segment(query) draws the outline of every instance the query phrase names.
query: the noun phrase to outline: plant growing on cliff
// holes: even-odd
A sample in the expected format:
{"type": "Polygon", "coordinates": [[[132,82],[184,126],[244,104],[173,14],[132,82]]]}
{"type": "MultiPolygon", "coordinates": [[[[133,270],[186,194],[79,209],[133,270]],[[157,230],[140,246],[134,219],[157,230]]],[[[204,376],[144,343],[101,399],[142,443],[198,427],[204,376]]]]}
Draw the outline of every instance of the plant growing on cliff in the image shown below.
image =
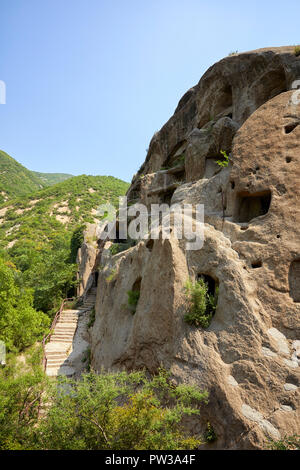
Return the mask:
{"type": "Polygon", "coordinates": [[[226,152],[226,151],[221,150],[220,153],[223,155],[224,159],[225,160],[217,160],[216,163],[221,167],[227,167],[229,163],[229,157],[226,152]]]}
{"type": "Polygon", "coordinates": [[[138,290],[132,291],[134,290],[131,290],[127,292],[128,298],[128,304],[133,314],[135,313],[138,302],[140,295],[140,291],[138,290]]]}
{"type": "Polygon", "coordinates": [[[296,57],[300,56],[300,46],[295,46],[294,51],[294,53],[296,57]]]}
{"type": "Polygon", "coordinates": [[[213,427],[210,422],[207,422],[207,425],[206,430],[204,434],[204,439],[205,437],[206,442],[211,443],[216,441],[217,440],[217,436],[215,432],[213,427]]]}
{"type": "Polygon", "coordinates": [[[189,306],[189,310],[184,317],[184,321],[189,324],[197,327],[202,326],[200,327],[206,328],[210,325],[212,317],[214,314],[216,309],[218,297],[218,288],[216,288],[215,295],[209,294],[208,290],[208,286],[203,279],[198,279],[200,280],[194,282],[194,283],[190,280],[187,281],[184,289],[186,294],[189,306]]]}
{"type": "Polygon", "coordinates": [[[282,439],[277,441],[271,440],[268,446],[269,449],[274,450],[300,450],[300,435],[294,435],[290,436],[286,436],[282,439]]]}

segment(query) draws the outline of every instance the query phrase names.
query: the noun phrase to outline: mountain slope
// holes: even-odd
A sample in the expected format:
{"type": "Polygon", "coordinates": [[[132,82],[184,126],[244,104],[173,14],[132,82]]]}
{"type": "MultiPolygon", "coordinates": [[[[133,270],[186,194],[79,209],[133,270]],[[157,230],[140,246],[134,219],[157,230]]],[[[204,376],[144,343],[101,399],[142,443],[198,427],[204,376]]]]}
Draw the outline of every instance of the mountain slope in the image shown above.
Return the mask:
{"type": "Polygon", "coordinates": [[[42,180],[43,182],[46,186],[50,186],[66,180],[74,176],[70,174],[60,173],[44,173],[32,171],[32,173],[42,180]]]}
{"type": "Polygon", "coordinates": [[[78,226],[88,222],[95,223],[96,219],[97,208],[100,204],[108,202],[114,205],[118,205],[118,197],[125,194],[129,184],[110,176],[93,176],[81,175],[33,193],[7,202],[0,207],[0,248],[9,248],[15,245],[23,245],[26,241],[39,242],[47,242],[58,234],[66,234],[78,226]]]}
{"type": "Polygon", "coordinates": [[[23,166],[5,152],[0,150],[0,204],[12,198],[12,197],[23,196],[46,186],[46,184],[35,174],[23,166]]]}

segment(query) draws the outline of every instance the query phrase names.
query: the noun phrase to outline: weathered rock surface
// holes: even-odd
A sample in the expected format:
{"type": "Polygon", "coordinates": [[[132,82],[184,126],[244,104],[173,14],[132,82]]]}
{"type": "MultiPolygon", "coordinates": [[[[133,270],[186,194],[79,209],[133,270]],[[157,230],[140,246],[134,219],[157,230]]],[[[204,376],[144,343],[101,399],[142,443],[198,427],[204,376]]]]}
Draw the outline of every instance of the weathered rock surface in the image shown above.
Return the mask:
{"type": "Polygon", "coordinates": [[[293,81],[300,78],[300,58],[295,57],[293,47],[268,50],[263,49],[226,58],[209,69],[197,85],[183,97],[171,119],[152,139],[147,157],[128,192],[129,199],[149,204],[153,202],[196,203],[205,205],[205,241],[202,250],[187,251],[185,240],[144,240],[134,247],[113,256],[104,248],[100,265],[95,322],[92,332],[92,367],[97,370],[146,368],[153,373],[161,364],[170,369],[178,382],[194,383],[210,392],[210,401],[195,424],[195,429],[202,431],[209,420],[219,438],[211,447],[233,449],[263,448],[269,438],[276,439],[299,432],[299,414],[300,350],[299,346],[300,278],[300,104],[293,104],[291,88],[293,81]],[[206,330],[189,326],[183,320],[186,309],[186,300],[183,288],[188,277],[195,278],[199,275],[209,276],[219,287],[218,306],[210,326],[206,330]],[[128,307],[126,292],[139,285],[140,295],[135,314],[128,307]],[[222,149],[230,153],[229,167],[220,168],[216,163],[222,149]]]}

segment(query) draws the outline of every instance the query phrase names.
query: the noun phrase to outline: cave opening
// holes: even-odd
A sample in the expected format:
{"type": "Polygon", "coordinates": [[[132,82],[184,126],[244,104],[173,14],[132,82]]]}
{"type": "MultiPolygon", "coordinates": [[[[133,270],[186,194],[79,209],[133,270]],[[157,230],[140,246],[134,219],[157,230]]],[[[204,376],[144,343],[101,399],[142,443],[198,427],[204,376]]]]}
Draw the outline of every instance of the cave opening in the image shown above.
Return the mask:
{"type": "Polygon", "coordinates": [[[297,259],[292,262],[290,266],[289,273],[289,285],[290,295],[294,302],[300,302],[300,259],[297,259]]]}
{"type": "Polygon", "coordinates": [[[298,122],[294,123],[293,123],[286,125],[284,129],[285,129],[285,134],[289,134],[293,132],[299,125],[300,123],[298,122]]]}
{"type": "Polygon", "coordinates": [[[249,194],[251,193],[240,193],[237,197],[236,214],[236,218],[235,216],[237,222],[249,222],[256,217],[264,215],[268,213],[270,207],[271,201],[271,193],[270,189],[265,191],[260,192],[249,194]]]}
{"type": "Polygon", "coordinates": [[[212,111],[213,116],[218,116],[222,114],[226,113],[226,116],[230,116],[231,119],[232,117],[232,110],[233,102],[232,91],[232,87],[228,84],[226,84],[220,91],[216,93],[216,104],[213,110],[212,111]]]}

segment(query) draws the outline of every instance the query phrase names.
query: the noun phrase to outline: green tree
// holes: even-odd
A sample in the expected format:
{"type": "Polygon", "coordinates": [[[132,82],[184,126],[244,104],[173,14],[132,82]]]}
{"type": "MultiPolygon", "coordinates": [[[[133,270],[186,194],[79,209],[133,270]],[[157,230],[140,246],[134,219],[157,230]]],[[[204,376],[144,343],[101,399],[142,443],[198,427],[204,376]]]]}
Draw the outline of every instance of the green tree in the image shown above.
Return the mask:
{"type": "Polygon", "coordinates": [[[50,320],[44,313],[36,311],[33,307],[33,294],[32,290],[18,286],[15,279],[16,270],[11,263],[0,260],[0,340],[4,341],[8,351],[19,351],[32,344],[43,335],[49,325],[50,320]]]}
{"type": "Polygon", "coordinates": [[[52,405],[48,410],[40,424],[35,430],[33,447],[41,449],[92,449],[99,450],[112,449],[117,450],[126,449],[131,450],[154,449],[194,449],[202,443],[200,437],[188,434],[183,428],[182,421],[184,416],[198,415],[201,404],[207,402],[207,393],[200,390],[193,386],[182,385],[176,386],[171,382],[168,373],[162,371],[149,381],[143,372],[107,374],[98,375],[92,372],[82,375],[80,382],[64,378],[58,386],[53,386],[51,400],[52,405]]]}

